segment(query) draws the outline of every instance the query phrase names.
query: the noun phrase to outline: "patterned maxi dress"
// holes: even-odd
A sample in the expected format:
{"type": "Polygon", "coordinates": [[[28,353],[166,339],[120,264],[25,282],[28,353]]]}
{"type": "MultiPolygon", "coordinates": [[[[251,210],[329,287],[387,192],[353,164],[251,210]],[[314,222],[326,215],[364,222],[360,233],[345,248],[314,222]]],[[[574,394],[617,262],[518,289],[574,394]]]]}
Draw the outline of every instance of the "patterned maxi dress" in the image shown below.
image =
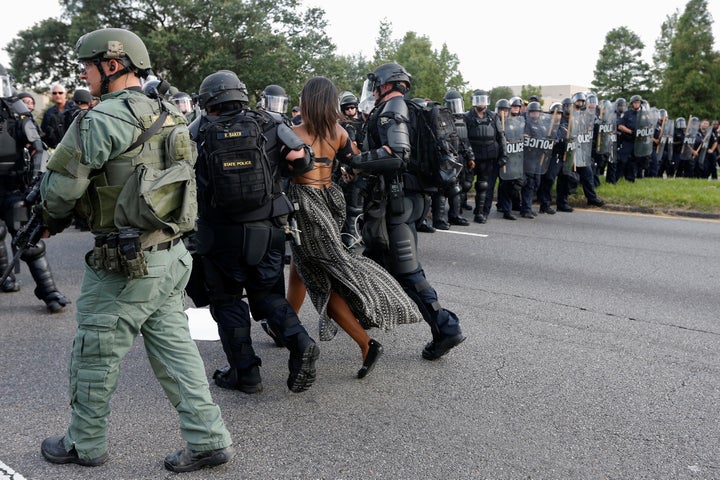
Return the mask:
{"type": "Polygon", "coordinates": [[[346,248],[341,239],[340,229],[345,219],[345,200],[341,189],[333,183],[330,187],[318,188],[306,185],[292,183],[288,190],[289,199],[300,206],[294,214],[300,231],[301,245],[292,244],[293,259],[298,272],[305,284],[313,304],[320,315],[320,340],[331,340],[337,332],[339,326],[328,316],[327,307],[331,291],[335,292],[341,296],[364,328],[377,327],[387,330],[397,325],[419,322],[422,317],[415,303],[409,298],[395,279],[382,267],[372,260],[346,248]]]}

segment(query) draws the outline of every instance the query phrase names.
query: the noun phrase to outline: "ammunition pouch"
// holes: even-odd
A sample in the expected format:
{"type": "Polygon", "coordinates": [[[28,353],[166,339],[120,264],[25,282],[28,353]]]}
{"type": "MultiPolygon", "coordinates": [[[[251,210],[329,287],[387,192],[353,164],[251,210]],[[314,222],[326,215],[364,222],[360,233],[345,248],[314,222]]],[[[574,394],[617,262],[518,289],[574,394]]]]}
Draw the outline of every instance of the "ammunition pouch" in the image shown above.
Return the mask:
{"type": "Polygon", "coordinates": [[[139,230],[131,228],[122,230],[118,233],[102,234],[95,237],[95,244],[92,252],[93,256],[93,267],[98,270],[104,270],[123,274],[129,279],[141,278],[148,275],[147,260],[141,246],[139,230]]]}

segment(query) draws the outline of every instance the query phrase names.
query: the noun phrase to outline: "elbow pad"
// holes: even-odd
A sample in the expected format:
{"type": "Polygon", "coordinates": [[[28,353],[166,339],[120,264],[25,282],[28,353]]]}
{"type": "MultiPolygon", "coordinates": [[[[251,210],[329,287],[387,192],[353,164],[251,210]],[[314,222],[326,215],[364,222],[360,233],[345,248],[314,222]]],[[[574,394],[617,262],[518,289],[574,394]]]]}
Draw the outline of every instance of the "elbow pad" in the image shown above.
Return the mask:
{"type": "Polygon", "coordinates": [[[283,145],[287,146],[291,150],[299,150],[305,147],[305,144],[297,135],[292,129],[283,123],[278,124],[277,133],[278,138],[283,145]]]}
{"type": "Polygon", "coordinates": [[[402,169],[404,163],[402,159],[394,155],[389,154],[384,148],[379,148],[352,156],[349,163],[351,167],[372,173],[388,173],[402,169]]]}
{"type": "Polygon", "coordinates": [[[408,109],[407,105],[402,97],[393,97],[387,102],[379,116],[381,124],[384,124],[387,140],[387,145],[394,153],[402,159],[406,160],[410,158],[411,148],[410,136],[408,126],[408,109]]]}
{"type": "Polygon", "coordinates": [[[286,155],[292,150],[283,148],[280,152],[284,152],[284,160],[281,174],[282,173],[284,176],[295,177],[299,176],[313,169],[314,165],[314,153],[309,145],[304,144],[300,147],[304,150],[304,157],[291,160],[287,160],[286,155]]]}
{"type": "Polygon", "coordinates": [[[344,164],[348,164],[348,163],[354,154],[350,137],[348,137],[345,146],[338,150],[335,157],[338,161],[344,164]]]}

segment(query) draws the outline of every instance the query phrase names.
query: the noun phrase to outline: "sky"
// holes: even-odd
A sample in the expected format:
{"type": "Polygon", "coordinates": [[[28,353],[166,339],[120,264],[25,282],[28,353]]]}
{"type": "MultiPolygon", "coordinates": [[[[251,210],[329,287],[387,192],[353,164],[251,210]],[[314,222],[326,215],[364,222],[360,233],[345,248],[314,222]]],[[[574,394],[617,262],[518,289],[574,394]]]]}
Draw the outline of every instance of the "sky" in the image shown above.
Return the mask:
{"type": "MultiPolygon", "coordinates": [[[[650,64],[655,41],[659,37],[661,24],[677,9],[682,13],[687,2],[682,0],[606,0],[602,2],[582,0],[548,0],[532,2],[445,0],[434,5],[436,16],[419,7],[419,2],[376,0],[364,0],[349,3],[337,0],[301,0],[304,7],[319,7],[325,10],[329,25],[326,32],[335,44],[340,54],[360,54],[368,59],[372,58],[380,23],[384,18],[392,24],[392,39],[400,41],[408,30],[430,39],[433,49],[439,52],[444,44],[460,60],[459,69],[470,89],[490,89],[498,86],[533,85],[573,85],[589,88],[592,83],[594,67],[608,31],[623,26],[637,34],[645,45],[642,57],[650,64]]],[[[61,10],[58,0],[26,0],[22,2],[3,1],[3,17],[8,20],[0,31],[0,63],[7,66],[10,61],[4,48],[17,33],[46,18],[60,16],[61,10]]],[[[713,18],[712,30],[715,42],[714,48],[720,51],[720,0],[707,0],[708,10],[713,18]]]]}

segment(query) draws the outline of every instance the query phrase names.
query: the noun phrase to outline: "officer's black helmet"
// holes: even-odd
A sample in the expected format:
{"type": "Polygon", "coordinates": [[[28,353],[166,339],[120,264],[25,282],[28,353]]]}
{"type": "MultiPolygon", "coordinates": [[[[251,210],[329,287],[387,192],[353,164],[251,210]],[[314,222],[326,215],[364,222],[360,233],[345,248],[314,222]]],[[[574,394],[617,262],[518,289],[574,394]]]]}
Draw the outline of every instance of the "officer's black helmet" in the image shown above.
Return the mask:
{"type": "Polygon", "coordinates": [[[202,82],[199,89],[199,104],[201,108],[205,109],[210,106],[225,102],[236,101],[246,104],[249,102],[247,89],[244,83],[240,81],[236,74],[229,70],[221,70],[207,76],[202,82]]]}
{"type": "Polygon", "coordinates": [[[268,111],[284,114],[287,110],[289,103],[289,99],[284,88],[275,84],[267,85],[261,94],[261,107],[268,111]]]}
{"type": "Polygon", "coordinates": [[[406,82],[408,89],[411,85],[411,75],[407,72],[403,66],[395,62],[391,62],[382,65],[378,67],[372,72],[367,75],[368,78],[372,84],[373,89],[385,84],[399,82],[406,82]]]}
{"type": "Polygon", "coordinates": [[[587,98],[584,92],[576,92],[572,97],[572,102],[573,104],[581,100],[584,104],[587,100],[587,98]]]}
{"type": "Polygon", "coordinates": [[[678,128],[684,129],[687,127],[686,123],[686,119],[682,117],[680,117],[675,120],[675,127],[678,128]]]}
{"type": "Polygon", "coordinates": [[[502,109],[509,110],[510,108],[510,102],[506,99],[501,99],[496,102],[495,107],[496,111],[498,111],[502,109]]]}
{"type": "Polygon", "coordinates": [[[528,103],[527,111],[530,112],[540,112],[542,111],[540,103],[537,101],[532,101],[528,103]]]}
{"type": "Polygon", "coordinates": [[[549,112],[552,114],[558,113],[562,113],[563,109],[563,105],[559,102],[555,102],[549,107],[549,112]]]}
{"type": "Polygon", "coordinates": [[[350,91],[345,91],[340,93],[339,100],[341,109],[346,106],[351,105],[358,106],[359,102],[358,98],[350,91]]]}
{"type": "Polygon", "coordinates": [[[446,92],[444,97],[444,101],[447,107],[452,113],[457,114],[464,112],[464,101],[462,96],[457,90],[451,89],[446,92]]]}

